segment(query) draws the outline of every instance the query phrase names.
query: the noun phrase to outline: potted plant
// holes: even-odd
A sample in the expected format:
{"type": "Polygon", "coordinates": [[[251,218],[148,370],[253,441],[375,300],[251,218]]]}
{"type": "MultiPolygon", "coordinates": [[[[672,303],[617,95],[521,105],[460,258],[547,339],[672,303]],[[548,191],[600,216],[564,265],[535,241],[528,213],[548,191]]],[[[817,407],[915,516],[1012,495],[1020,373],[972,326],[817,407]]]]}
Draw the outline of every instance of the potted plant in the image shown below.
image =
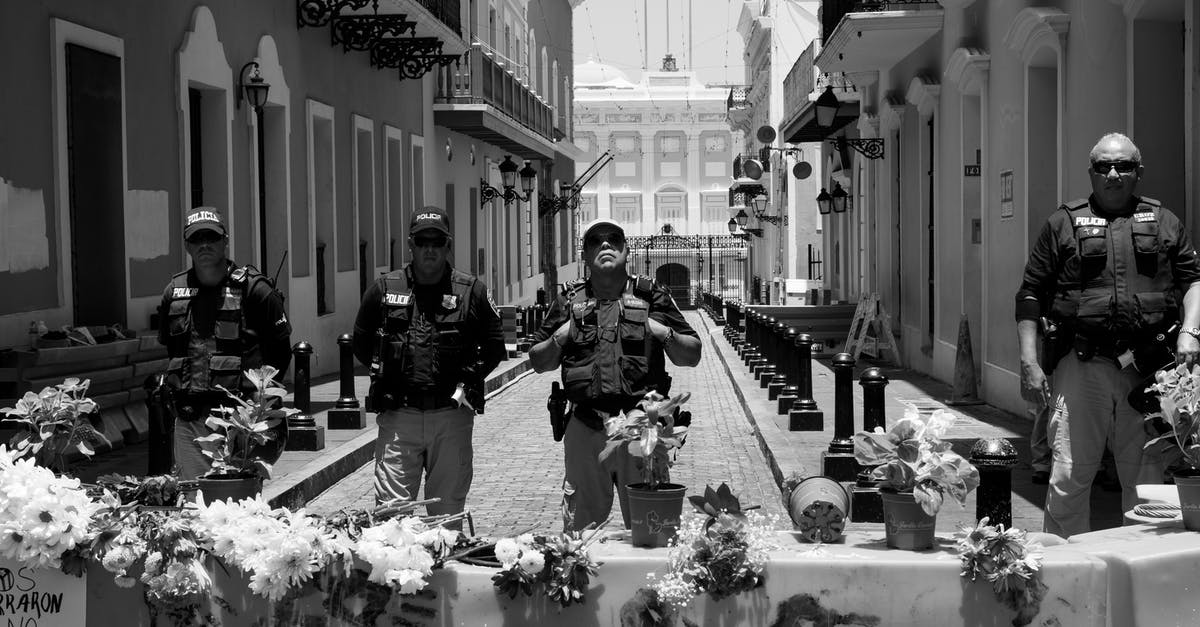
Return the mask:
{"type": "Polygon", "coordinates": [[[918,551],[932,546],[937,514],[947,494],[964,506],[967,494],[979,485],[979,471],[965,459],[951,450],[951,445],[941,439],[955,420],[955,414],[945,410],[938,410],[924,417],[913,408],[887,432],[877,427],[874,432],[859,432],[853,436],[856,459],[861,465],[874,467],[870,474],[878,483],[882,497],[888,546],[918,551]]]}
{"type": "Polygon", "coordinates": [[[1160,461],[1167,468],[1171,469],[1178,492],[1184,525],[1187,530],[1200,530],[1200,427],[1197,417],[1200,412],[1200,365],[1178,365],[1155,372],[1155,381],[1146,391],[1158,394],[1158,406],[1160,411],[1147,414],[1146,420],[1159,435],[1148,438],[1144,446],[1147,455],[1160,461]]]}
{"type": "Polygon", "coordinates": [[[676,409],[690,398],[690,393],[683,393],[667,398],[655,392],[649,392],[630,412],[622,412],[607,419],[605,425],[608,441],[598,457],[602,463],[620,447],[626,447],[629,453],[636,458],[643,481],[627,485],[633,545],[650,547],[665,546],[675,534],[679,524],[685,487],[668,481],[668,470],[672,463],[668,456],[670,450],[683,445],[691,415],[681,411],[682,421],[676,415],[676,409]]]}
{"type": "Polygon", "coordinates": [[[206,500],[249,498],[260,492],[263,480],[270,478],[271,464],[263,456],[263,447],[276,438],[276,428],[290,415],[297,413],[298,409],[282,407],[281,402],[287,392],[272,378],[279,373],[275,367],[265,366],[244,372],[256,389],[248,402],[229,390],[221,388],[233,402],[231,406],[215,408],[205,423],[214,433],[196,439],[205,455],[213,461],[210,470],[197,480],[206,500]]]}
{"type": "Polygon", "coordinates": [[[47,387],[37,394],[29,391],[16,403],[16,407],[7,407],[0,410],[6,417],[5,421],[19,423],[25,427],[10,440],[9,445],[23,455],[31,455],[36,463],[57,472],[64,473],[68,470],[69,457],[76,452],[86,457],[94,455],[93,446],[111,443],[92,425],[91,418],[98,409],[96,403],[86,396],[90,381],[68,378],[54,387],[47,387]]]}

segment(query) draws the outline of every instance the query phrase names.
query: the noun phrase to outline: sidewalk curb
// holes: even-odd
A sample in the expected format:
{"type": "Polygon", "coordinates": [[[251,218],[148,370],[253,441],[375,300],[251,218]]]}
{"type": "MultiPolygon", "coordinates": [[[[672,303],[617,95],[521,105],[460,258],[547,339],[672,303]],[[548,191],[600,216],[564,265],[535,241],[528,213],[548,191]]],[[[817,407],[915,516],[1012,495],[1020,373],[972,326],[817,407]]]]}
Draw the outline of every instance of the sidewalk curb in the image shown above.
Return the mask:
{"type": "MultiPolygon", "coordinates": [[[[317,458],[277,481],[268,483],[263,490],[263,497],[273,507],[287,507],[293,509],[304,507],[311,500],[373,459],[378,430],[370,424],[364,432],[331,450],[326,451],[317,458]]],[[[490,398],[506,389],[532,370],[527,356],[485,381],[485,398],[490,398]]],[[[328,412],[322,410],[315,417],[328,412]]],[[[326,424],[322,419],[318,424],[326,424]]]]}
{"type": "Polygon", "coordinates": [[[725,339],[716,335],[720,331],[720,327],[712,327],[704,312],[698,312],[704,326],[713,349],[719,358],[728,378],[729,384],[732,388],[752,429],[760,450],[766,461],[784,502],[786,503],[787,496],[784,484],[785,478],[781,467],[775,455],[771,449],[741,389],[735,379],[729,364],[720,348],[716,343],[725,339]]]}

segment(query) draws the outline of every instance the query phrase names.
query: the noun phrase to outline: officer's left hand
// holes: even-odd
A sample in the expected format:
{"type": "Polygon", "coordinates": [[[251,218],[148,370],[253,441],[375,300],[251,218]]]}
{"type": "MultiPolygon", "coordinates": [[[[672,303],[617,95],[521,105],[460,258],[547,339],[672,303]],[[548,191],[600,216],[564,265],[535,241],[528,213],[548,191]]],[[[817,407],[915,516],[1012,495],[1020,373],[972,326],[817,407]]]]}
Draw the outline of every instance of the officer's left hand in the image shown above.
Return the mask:
{"type": "Polygon", "coordinates": [[[661,342],[665,340],[670,332],[670,328],[664,324],[650,317],[647,321],[648,328],[654,338],[661,342]]]}
{"type": "Polygon", "coordinates": [[[1176,362],[1190,366],[1200,361],[1200,341],[1193,335],[1186,333],[1179,333],[1177,340],[1176,353],[1176,362]]]}

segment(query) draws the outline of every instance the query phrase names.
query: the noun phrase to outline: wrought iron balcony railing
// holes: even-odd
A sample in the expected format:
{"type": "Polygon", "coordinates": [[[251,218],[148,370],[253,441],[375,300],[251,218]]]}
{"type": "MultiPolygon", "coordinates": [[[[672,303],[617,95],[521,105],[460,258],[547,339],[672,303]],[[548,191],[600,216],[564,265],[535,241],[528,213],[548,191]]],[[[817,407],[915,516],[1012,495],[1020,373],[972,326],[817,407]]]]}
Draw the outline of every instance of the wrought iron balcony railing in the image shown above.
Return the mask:
{"type": "Polygon", "coordinates": [[[799,57],[784,80],[784,119],[790,119],[798,113],[808,101],[811,94],[820,94],[827,85],[832,86],[835,92],[842,93],[856,90],[855,85],[841,72],[820,73],[813,60],[820,54],[821,46],[820,40],[814,40],[799,57]]]}
{"type": "Polygon", "coordinates": [[[749,108],[753,106],[750,97],[751,87],[746,87],[731,87],[727,102],[727,111],[749,108]]]}
{"type": "Polygon", "coordinates": [[[520,81],[512,70],[503,67],[484,51],[480,44],[475,43],[467,53],[461,65],[453,65],[439,69],[435,102],[445,104],[489,104],[522,126],[548,139],[554,139],[554,117],[550,106],[520,81]]]}
{"type": "Polygon", "coordinates": [[[823,0],[821,10],[821,39],[826,41],[833,32],[845,14],[853,12],[869,12],[911,10],[927,8],[941,8],[937,0],[823,0]]]}

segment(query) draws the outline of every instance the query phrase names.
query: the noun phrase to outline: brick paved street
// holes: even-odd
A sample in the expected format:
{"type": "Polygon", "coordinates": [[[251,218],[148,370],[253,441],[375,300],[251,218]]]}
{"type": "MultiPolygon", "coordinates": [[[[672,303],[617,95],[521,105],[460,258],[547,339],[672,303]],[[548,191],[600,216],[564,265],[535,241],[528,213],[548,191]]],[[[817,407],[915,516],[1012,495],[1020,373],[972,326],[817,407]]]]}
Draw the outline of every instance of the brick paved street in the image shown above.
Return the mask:
{"type": "MultiPolygon", "coordinates": [[[[479,535],[505,535],[531,527],[552,532],[561,528],[560,507],[563,464],[561,443],[553,442],[544,403],[557,373],[526,375],[488,400],[487,413],[475,422],[475,476],[468,502],[479,535]]],[[[693,413],[693,426],[672,470],[673,480],[687,486],[690,495],[700,493],[706,484],[716,486],[723,481],[728,482],[745,505],[760,504],[764,513],[774,513],[787,521],[779,491],[722,364],[706,337],[703,357],[697,368],[669,368],[674,379],[674,391],[691,391],[693,395],[687,406],[693,413]]],[[[341,508],[369,508],[373,503],[372,464],[365,465],[311,501],[308,508],[315,513],[328,513],[341,508]]],[[[689,320],[702,335],[704,328],[696,312],[688,312],[689,320]]],[[[619,523],[620,516],[614,503],[614,517],[619,523]]]]}

